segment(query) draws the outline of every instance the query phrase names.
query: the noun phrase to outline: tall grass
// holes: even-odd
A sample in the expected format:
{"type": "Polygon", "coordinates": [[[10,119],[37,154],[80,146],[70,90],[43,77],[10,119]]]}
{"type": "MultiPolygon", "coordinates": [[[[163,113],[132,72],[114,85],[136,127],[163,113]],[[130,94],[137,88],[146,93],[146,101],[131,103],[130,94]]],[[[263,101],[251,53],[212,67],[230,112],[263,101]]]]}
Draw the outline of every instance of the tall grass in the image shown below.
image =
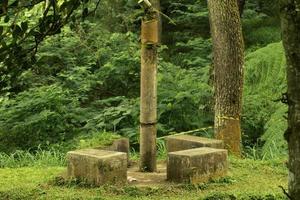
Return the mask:
{"type": "Polygon", "coordinates": [[[28,167],[37,166],[37,167],[58,166],[64,166],[66,162],[65,161],[65,153],[63,153],[55,149],[45,150],[41,150],[43,149],[39,148],[34,152],[19,150],[13,153],[9,154],[4,153],[0,153],[0,168],[11,168],[28,167]]]}

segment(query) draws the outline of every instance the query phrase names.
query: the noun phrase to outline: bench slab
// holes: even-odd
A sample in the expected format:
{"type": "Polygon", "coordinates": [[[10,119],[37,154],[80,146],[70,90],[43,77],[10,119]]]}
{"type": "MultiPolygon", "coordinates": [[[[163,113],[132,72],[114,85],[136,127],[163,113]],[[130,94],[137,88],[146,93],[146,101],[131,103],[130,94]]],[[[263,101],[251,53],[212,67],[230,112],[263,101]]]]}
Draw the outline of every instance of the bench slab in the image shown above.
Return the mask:
{"type": "Polygon", "coordinates": [[[192,148],[209,147],[213,148],[222,149],[224,145],[222,140],[211,139],[202,137],[187,135],[179,135],[175,136],[169,136],[165,138],[166,140],[167,151],[169,152],[173,152],[178,151],[192,149],[192,148]]]}
{"type": "Polygon", "coordinates": [[[228,168],[228,164],[227,159],[228,155],[227,150],[210,148],[206,147],[198,148],[193,149],[174,152],[168,154],[167,165],[167,179],[172,182],[183,183],[190,183],[194,184],[209,181],[210,179],[220,177],[226,175],[227,170],[228,168]]]}
{"type": "Polygon", "coordinates": [[[68,173],[68,178],[75,178],[97,186],[105,184],[125,184],[127,181],[127,154],[125,153],[93,149],[83,149],[81,150],[71,151],[67,153],[68,173]]]}

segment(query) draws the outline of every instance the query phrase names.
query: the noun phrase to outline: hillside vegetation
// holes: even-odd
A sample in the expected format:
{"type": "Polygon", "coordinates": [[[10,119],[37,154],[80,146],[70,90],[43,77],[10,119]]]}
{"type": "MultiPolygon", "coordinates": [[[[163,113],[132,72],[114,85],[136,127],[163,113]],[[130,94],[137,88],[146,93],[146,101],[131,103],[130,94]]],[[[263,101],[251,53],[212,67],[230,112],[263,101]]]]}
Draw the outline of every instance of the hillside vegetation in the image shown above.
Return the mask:
{"type": "MultiPolygon", "coordinates": [[[[61,182],[59,177],[65,170],[65,155],[68,150],[108,145],[116,138],[125,137],[130,139],[132,159],[139,159],[139,150],[140,50],[140,25],[142,11],[135,0],[102,0],[91,15],[82,16],[84,12],[93,10],[98,2],[92,1],[74,12],[74,18],[55,34],[45,37],[39,44],[33,57],[22,53],[24,49],[33,47],[37,42],[29,39],[4,57],[0,64],[0,199],[157,199],[203,199],[207,200],[222,199],[269,200],[285,198],[279,186],[287,187],[287,170],[285,164],[287,157],[287,144],[284,138],[286,127],[287,106],[281,102],[282,96],[287,90],[286,77],[286,63],[281,39],[278,9],[272,0],[247,0],[242,19],[243,31],[246,49],[242,121],[243,159],[230,158],[230,172],[225,178],[196,186],[171,186],[160,188],[140,188],[133,186],[121,188],[107,186],[99,188],[88,188],[76,183],[61,182]]],[[[207,5],[206,1],[172,0],[161,1],[162,13],[169,17],[162,17],[163,30],[162,35],[162,44],[159,48],[158,85],[158,155],[160,159],[166,159],[166,150],[163,137],[172,134],[199,129],[192,134],[213,138],[214,102],[212,51],[207,5]]],[[[20,11],[15,21],[20,27],[7,41],[1,43],[1,47],[14,41],[29,28],[37,25],[44,8],[40,5],[20,11]]],[[[12,26],[12,19],[2,19],[0,23],[1,38],[4,29],[12,26]]]]}

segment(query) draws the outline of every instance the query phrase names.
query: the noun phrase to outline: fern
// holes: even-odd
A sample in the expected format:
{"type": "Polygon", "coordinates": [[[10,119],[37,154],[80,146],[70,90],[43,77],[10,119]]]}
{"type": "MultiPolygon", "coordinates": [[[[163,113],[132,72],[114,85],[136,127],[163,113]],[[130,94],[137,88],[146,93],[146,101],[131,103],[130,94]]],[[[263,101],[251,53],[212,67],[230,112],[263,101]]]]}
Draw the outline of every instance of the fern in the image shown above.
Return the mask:
{"type": "Polygon", "coordinates": [[[243,114],[244,142],[246,146],[258,143],[262,146],[262,154],[267,158],[273,158],[286,154],[286,142],[284,141],[283,134],[286,128],[286,121],[283,117],[287,111],[287,107],[283,104],[277,101],[286,90],[287,86],[286,81],[285,60],[283,48],[281,43],[274,43],[249,54],[246,59],[245,78],[245,88],[243,114]]]}

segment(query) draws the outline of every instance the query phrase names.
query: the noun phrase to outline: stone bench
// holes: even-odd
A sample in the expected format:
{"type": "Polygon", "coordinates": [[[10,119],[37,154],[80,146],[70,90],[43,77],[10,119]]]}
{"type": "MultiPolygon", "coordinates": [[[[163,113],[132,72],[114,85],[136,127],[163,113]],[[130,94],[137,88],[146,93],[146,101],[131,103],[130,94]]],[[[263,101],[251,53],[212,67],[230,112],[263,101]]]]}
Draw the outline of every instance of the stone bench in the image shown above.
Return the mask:
{"type": "Polygon", "coordinates": [[[115,140],[114,140],[112,144],[108,146],[103,146],[93,148],[95,149],[111,151],[114,151],[121,152],[129,154],[130,148],[129,139],[127,138],[120,138],[115,140]]]}
{"type": "Polygon", "coordinates": [[[129,159],[130,147],[129,139],[127,138],[122,138],[114,140],[112,144],[108,146],[102,147],[104,146],[99,147],[95,147],[94,149],[105,150],[109,151],[113,151],[122,152],[127,154],[127,158],[128,166],[130,166],[130,162],[131,163],[129,159]]]}
{"type": "Polygon", "coordinates": [[[71,151],[67,153],[67,161],[68,165],[67,169],[68,173],[68,178],[75,178],[90,184],[98,186],[105,184],[125,184],[127,181],[127,154],[125,153],[93,149],[84,149],[82,150],[71,151]]]}
{"type": "Polygon", "coordinates": [[[203,147],[201,148],[197,148],[193,149],[174,152],[168,154],[167,165],[167,180],[172,182],[183,183],[189,183],[194,184],[204,182],[206,182],[211,179],[223,176],[226,174],[228,168],[227,157],[227,150],[203,147]]]}
{"type": "Polygon", "coordinates": [[[213,148],[222,149],[224,145],[222,140],[210,139],[202,137],[187,135],[177,135],[172,136],[165,137],[167,150],[169,152],[173,152],[178,151],[185,150],[202,147],[209,147],[213,148]]]}

